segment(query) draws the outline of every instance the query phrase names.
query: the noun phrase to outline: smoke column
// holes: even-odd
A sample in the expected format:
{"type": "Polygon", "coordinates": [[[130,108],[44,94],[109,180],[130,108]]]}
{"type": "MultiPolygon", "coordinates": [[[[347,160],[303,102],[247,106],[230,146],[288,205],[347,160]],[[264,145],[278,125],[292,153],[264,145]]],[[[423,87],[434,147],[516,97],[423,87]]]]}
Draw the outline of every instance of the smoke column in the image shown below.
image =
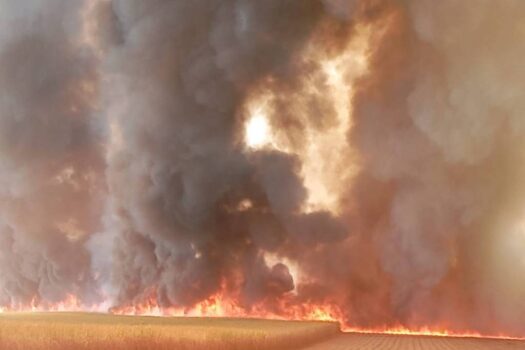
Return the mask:
{"type": "Polygon", "coordinates": [[[90,117],[96,104],[97,94],[96,66],[91,53],[80,45],[80,2],[60,1],[33,1],[21,3],[6,0],[0,2],[1,29],[0,42],[0,184],[0,303],[7,305],[23,304],[35,298],[51,302],[61,301],[68,292],[90,298],[97,288],[93,283],[89,266],[90,256],[84,245],[90,233],[97,229],[98,219],[102,213],[91,204],[104,199],[99,196],[100,186],[104,184],[104,161],[102,151],[102,138],[98,135],[90,117]]]}
{"type": "Polygon", "coordinates": [[[450,0],[191,0],[36,0],[19,2],[0,0],[0,307],[15,309],[37,303],[45,308],[74,295],[84,307],[103,304],[117,310],[152,303],[161,308],[189,308],[219,296],[247,314],[300,317],[308,305],[329,309],[348,326],[365,328],[422,327],[524,336],[525,274],[525,117],[525,70],[520,62],[525,52],[525,3],[520,0],[461,2],[450,0]]]}

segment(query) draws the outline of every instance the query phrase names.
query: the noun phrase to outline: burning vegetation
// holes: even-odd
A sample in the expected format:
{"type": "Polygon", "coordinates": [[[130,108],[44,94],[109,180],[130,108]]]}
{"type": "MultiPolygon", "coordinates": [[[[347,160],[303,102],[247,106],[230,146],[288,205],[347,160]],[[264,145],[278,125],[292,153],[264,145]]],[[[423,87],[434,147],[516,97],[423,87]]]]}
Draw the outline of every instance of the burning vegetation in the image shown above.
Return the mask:
{"type": "Polygon", "coordinates": [[[509,337],[524,337],[525,250],[525,119],[520,112],[524,110],[525,72],[521,61],[525,31],[525,2],[518,0],[480,0],[475,4],[450,0],[179,0],[39,0],[28,3],[0,0],[0,311],[106,311],[126,315],[216,316],[338,321],[347,331],[509,337]]]}

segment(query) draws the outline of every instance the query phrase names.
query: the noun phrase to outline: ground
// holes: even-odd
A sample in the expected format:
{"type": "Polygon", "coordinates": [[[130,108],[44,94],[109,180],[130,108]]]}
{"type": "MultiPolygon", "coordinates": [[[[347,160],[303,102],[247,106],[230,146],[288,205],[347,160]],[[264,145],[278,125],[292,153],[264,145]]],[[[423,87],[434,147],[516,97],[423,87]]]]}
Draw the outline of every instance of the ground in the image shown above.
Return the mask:
{"type": "Polygon", "coordinates": [[[371,334],[343,334],[317,344],[306,348],[305,350],[512,350],[525,349],[525,342],[521,341],[497,340],[469,338],[436,337],[422,336],[375,335],[371,334]]]}
{"type": "Polygon", "coordinates": [[[525,342],[504,340],[415,336],[403,336],[360,334],[341,334],[337,324],[329,322],[298,322],[249,319],[195,318],[120,316],[101,314],[73,313],[0,313],[0,349],[19,350],[101,350],[105,349],[118,350],[200,350],[289,350],[293,349],[316,350],[457,350],[512,350],[525,349],[525,342]]]}
{"type": "Polygon", "coordinates": [[[321,340],[330,338],[338,334],[339,328],[336,323],[326,322],[297,322],[250,319],[241,319],[122,316],[103,314],[77,313],[0,313],[0,350],[100,350],[104,349],[119,350],[197,350],[201,349],[212,350],[267,350],[300,348],[321,340]]]}

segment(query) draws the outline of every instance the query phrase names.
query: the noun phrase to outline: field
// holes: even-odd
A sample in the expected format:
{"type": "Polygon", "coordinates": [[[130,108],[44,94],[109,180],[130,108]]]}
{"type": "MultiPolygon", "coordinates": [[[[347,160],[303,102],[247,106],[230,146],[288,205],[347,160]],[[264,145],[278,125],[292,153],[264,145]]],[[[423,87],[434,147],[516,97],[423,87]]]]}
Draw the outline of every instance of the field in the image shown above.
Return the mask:
{"type": "Polygon", "coordinates": [[[101,350],[105,349],[118,350],[252,350],[290,350],[294,349],[315,350],[510,350],[525,349],[525,342],[505,340],[416,336],[402,336],[367,334],[341,334],[337,324],[326,322],[302,322],[247,319],[142,317],[79,313],[10,313],[0,315],[0,350],[101,350]]]}
{"type": "Polygon", "coordinates": [[[440,337],[418,336],[381,335],[373,334],[343,334],[305,349],[306,350],[518,350],[525,349],[525,342],[519,341],[467,338],[440,337]]]}
{"type": "Polygon", "coordinates": [[[296,349],[333,336],[340,332],[337,323],[319,322],[297,322],[244,319],[198,318],[172,318],[120,316],[101,314],[75,313],[8,313],[0,315],[0,350],[100,350],[104,349],[119,350],[195,350],[203,349],[210,350],[259,350],[296,349]]]}

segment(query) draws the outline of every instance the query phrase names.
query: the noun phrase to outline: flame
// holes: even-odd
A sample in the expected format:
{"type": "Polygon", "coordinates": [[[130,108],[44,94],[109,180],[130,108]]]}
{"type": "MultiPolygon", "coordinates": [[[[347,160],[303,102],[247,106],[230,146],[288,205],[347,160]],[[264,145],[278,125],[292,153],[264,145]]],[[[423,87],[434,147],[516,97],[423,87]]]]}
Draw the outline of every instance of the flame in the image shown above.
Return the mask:
{"type": "Polygon", "coordinates": [[[112,308],[110,312],[114,314],[123,315],[166,316],[175,317],[219,317],[252,318],[283,320],[312,321],[328,321],[337,322],[341,319],[342,315],[339,309],[333,305],[321,305],[313,303],[294,304],[290,298],[285,298],[277,303],[279,304],[270,309],[263,303],[254,305],[249,308],[244,307],[236,300],[226,296],[223,291],[209,298],[190,307],[163,307],[159,305],[155,297],[147,298],[144,302],[131,305],[112,308]]]}
{"type": "Polygon", "coordinates": [[[263,304],[252,307],[248,310],[239,305],[235,300],[226,297],[222,292],[189,308],[160,307],[154,298],[149,299],[146,303],[112,309],[111,313],[122,315],[174,316],[209,317],[261,318],[266,319],[304,321],[323,321],[339,323],[343,332],[348,333],[396,335],[471,338],[514,340],[525,340],[525,337],[515,337],[504,334],[484,334],[480,332],[471,330],[458,331],[445,328],[426,326],[411,328],[401,325],[370,328],[357,327],[346,322],[341,309],[337,305],[329,303],[323,304],[309,303],[295,304],[290,300],[283,299],[277,307],[278,312],[272,312],[263,304]]]}
{"type": "Polygon", "coordinates": [[[63,300],[55,303],[40,301],[37,297],[33,297],[30,302],[26,304],[22,303],[13,303],[7,306],[0,306],[0,313],[17,312],[106,312],[108,309],[108,302],[99,303],[88,305],[80,301],[78,297],[72,294],[67,294],[63,300]]]}
{"type": "Polygon", "coordinates": [[[109,302],[86,306],[75,295],[68,295],[63,301],[56,303],[41,303],[34,297],[28,305],[18,304],[0,307],[0,313],[25,312],[107,312],[117,315],[169,317],[218,317],[249,318],[302,321],[319,321],[338,322],[341,326],[341,331],[348,333],[395,335],[418,336],[451,337],[514,340],[524,341],[525,337],[515,337],[504,334],[484,334],[480,332],[471,330],[459,331],[443,328],[428,326],[410,328],[402,325],[368,328],[356,327],[346,322],[342,311],[336,304],[328,303],[320,304],[307,302],[303,303],[295,303],[293,298],[284,298],[278,302],[278,305],[269,308],[264,302],[247,308],[242,306],[236,299],[229,297],[222,291],[190,307],[165,307],[160,305],[155,296],[155,291],[152,291],[149,297],[138,303],[109,308],[109,302]]]}
{"type": "Polygon", "coordinates": [[[483,334],[479,332],[466,330],[467,331],[458,331],[436,328],[428,326],[418,327],[413,329],[398,325],[398,326],[379,328],[366,329],[353,327],[347,327],[343,328],[344,332],[352,333],[369,334],[403,335],[412,336],[423,336],[444,337],[467,338],[497,339],[506,340],[517,340],[524,341],[525,337],[514,337],[503,334],[483,334]]]}

